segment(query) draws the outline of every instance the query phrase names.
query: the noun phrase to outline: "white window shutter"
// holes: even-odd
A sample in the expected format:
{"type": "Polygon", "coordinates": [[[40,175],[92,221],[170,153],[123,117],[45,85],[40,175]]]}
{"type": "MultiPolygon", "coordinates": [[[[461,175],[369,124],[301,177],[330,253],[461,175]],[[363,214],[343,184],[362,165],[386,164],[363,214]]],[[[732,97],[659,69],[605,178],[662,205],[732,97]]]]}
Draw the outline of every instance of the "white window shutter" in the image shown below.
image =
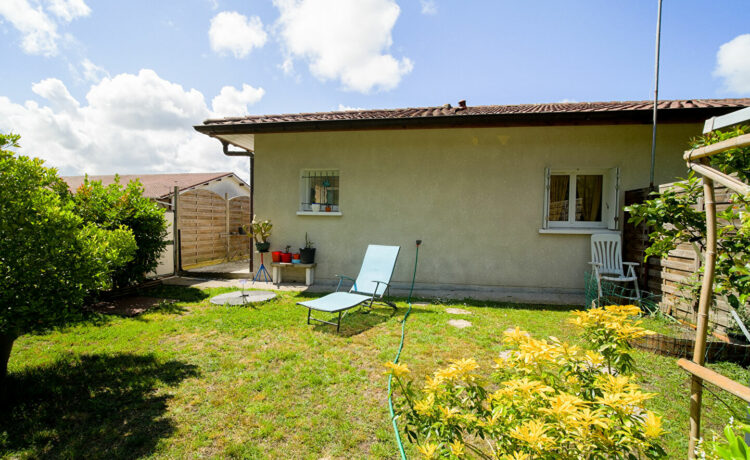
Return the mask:
{"type": "Polygon", "coordinates": [[[608,170],[605,175],[604,182],[604,203],[603,216],[609,230],[619,230],[620,226],[620,207],[619,203],[620,195],[620,169],[616,167],[608,170]]]}
{"type": "Polygon", "coordinates": [[[549,226],[548,218],[549,214],[549,206],[550,184],[550,168],[545,168],[544,194],[543,209],[543,223],[542,228],[547,229],[549,226]]]}

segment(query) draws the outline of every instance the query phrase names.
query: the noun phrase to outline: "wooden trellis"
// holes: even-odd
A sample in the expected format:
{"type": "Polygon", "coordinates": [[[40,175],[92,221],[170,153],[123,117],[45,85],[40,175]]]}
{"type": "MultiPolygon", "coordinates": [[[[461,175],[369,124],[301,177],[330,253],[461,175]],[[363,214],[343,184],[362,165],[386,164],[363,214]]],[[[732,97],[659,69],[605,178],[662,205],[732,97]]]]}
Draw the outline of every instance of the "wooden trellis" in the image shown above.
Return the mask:
{"type": "MultiPolygon", "coordinates": [[[[695,458],[695,448],[700,435],[700,424],[703,380],[708,382],[743,399],[750,403],[750,388],[738,383],[704,367],[709,306],[712,300],[716,258],[716,208],[714,182],[720,183],[742,195],[750,194],[750,186],[709,166],[708,157],[733,149],[750,146],[750,133],[710,145],[685,152],[683,156],[689,167],[703,176],[704,198],[706,217],[707,238],[704,271],[699,302],[695,345],[692,362],[682,359],[678,361],[678,365],[691,374],[689,459],[695,458]]],[[[750,107],[719,117],[715,117],[707,121],[704,130],[704,135],[714,130],[750,120],[750,107]]]]}

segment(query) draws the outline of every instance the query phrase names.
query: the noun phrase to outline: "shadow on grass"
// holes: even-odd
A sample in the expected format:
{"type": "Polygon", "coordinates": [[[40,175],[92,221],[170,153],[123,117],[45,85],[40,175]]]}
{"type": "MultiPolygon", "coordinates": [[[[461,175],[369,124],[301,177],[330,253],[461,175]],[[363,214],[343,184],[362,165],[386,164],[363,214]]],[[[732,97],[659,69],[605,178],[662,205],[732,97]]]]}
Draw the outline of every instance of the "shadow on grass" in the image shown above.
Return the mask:
{"type": "Polygon", "coordinates": [[[160,285],[142,292],[143,295],[167,299],[171,299],[183,302],[188,302],[195,303],[200,302],[209,297],[209,293],[201,289],[192,287],[175,285],[160,285]]]}
{"type": "MultiPolygon", "coordinates": [[[[491,308],[521,310],[548,311],[572,311],[585,309],[583,305],[561,305],[545,304],[508,302],[485,300],[480,300],[468,298],[462,299],[442,299],[420,298],[412,298],[412,304],[421,304],[421,303],[434,305],[453,306],[459,307],[464,306],[480,308],[491,308]]],[[[397,298],[394,300],[406,302],[407,298],[397,298]]]]}
{"type": "Polygon", "coordinates": [[[132,459],[150,455],[160,439],[169,436],[175,429],[173,422],[165,416],[169,396],[157,394],[157,390],[179,384],[183,379],[198,376],[197,367],[176,361],[161,361],[150,355],[116,354],[100,355],[85,356],[69,355],[51,364],[19,373],[9,374],[6,380],[5,402],[0,404],[0,457],[59,458],[101,458],[132,459]]]}
{"type": "MultiPolygon", "coordinates": [[[[367,330],[387,321],[397,315],[401,319],[407,313],[407,308],[399,308],[395,310],[389,307],[377,305],[371,309],[363,308],[361,310],[356,308],[348,311],[342,317],[340,331],[336,333],[336,326],[332,325],[316,323],[313,327],[316,331],[329,333],[343,337],[350,337],[364,332],[367,330]]],[[[336,323],[337,315],[326,315],[325,313],[313,311],[313,316],[317,318],[336,323]]],[[[410,314],[434,314],[434,311],[413,307],[410,314]]]]}

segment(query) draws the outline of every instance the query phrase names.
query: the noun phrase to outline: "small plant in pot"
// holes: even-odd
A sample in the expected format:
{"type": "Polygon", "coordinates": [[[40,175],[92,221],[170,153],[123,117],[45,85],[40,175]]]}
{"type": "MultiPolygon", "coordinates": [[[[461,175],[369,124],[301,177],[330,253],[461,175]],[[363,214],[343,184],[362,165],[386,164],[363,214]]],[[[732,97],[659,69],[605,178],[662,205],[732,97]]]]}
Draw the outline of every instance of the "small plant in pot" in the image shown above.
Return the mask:
{"type": "Polygon", "coordinates": [[[258,221],[254,218],[251,225],[252,227],[252,235],[255,242],[256,249],[261,253],[265,253],[269,251],[270,245],[269,239],[273,225],[269,220],[258,221]]]}
{"type": "Polygon", "coordinates": [[[286,251],[281,254],[281,262],[284,263],[292,263],[292,255],[290,251],[290,246],[286,246],[285,250],[286,251]]]}
{"type": "Polygon", "coordinates": [[[316,249],[313,247],[314,243],[309,240],[307,232],[305,235],[305,248],[300,248],[301,264],[310,264],[314,263],[315,253],[316,249]]]}

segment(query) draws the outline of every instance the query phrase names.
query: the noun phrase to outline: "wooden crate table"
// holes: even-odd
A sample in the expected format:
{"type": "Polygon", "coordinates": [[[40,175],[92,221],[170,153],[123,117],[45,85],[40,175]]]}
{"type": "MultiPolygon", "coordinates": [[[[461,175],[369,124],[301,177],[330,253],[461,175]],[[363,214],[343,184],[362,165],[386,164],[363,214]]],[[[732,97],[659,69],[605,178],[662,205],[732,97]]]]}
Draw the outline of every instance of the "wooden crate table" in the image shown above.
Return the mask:
{"type": "Polygon", "coordinates": [[[314,283],[314,275],[316,263],[308,264],[301,264],[285,263],[275,262],[271,263],[272,271],[272,278],[274,283],[278,285],[282,282],[282,272],[284,268],[305,268],[305,283],[308,287],[314,283]]]}

